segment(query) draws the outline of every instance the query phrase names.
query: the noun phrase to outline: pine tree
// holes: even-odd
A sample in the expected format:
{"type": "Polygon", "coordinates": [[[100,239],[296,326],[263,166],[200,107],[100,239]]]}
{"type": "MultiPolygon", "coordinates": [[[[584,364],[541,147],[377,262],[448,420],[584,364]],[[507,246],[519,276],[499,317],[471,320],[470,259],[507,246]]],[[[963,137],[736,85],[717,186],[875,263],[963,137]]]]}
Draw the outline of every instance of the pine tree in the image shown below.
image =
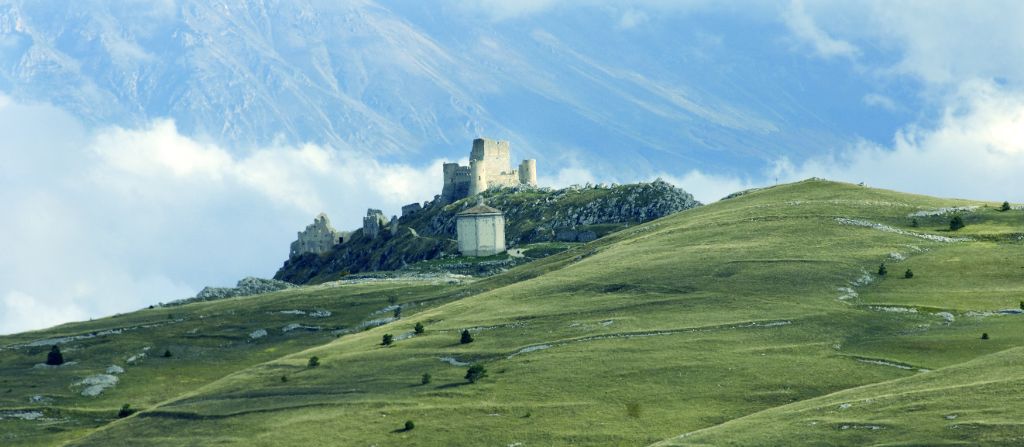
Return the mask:
{"type": "Polygon", "coordinates": [[[914,274],[911,269],[907,269],[904,276],[907,279],[913,278],[914,274]]]}
{"type": "Polygon", "coordinates": [[[392,334],[384,334],[382,338],[382,342],[381,344],[385,346],[388,346],[392,344],[394,340],[394,338],[392,334]]]}
{"type": "Polygon", "coordinates": [[[887,269],[884,263],[881,263],[878,269],[878,275],[881,276],[885,276],[887,273],[887,269]]]}
{"type": "Polygon", "coordinates": [[[308,361],[307,365],[309,366],[307,367],[313,368],[318,367],[320,364],[319,358],[316,356],[312,356],[308,361]]]}
{"type": "Polygon", "coordinates": [[[1010,204],[1006,201],[1004,201],[1000,208],[1000,211],[1008,211],[1011,209],[1010,204]]]}
{"type": "Polygon", "coordinates": [[[424,373],[421,378],[421,384],[425,385],[430,383],[432,377],[430,373],[424,373]]]}
{"type": "Polygon", "coordinates": [[[473,342],[474,340],[472,336],[469,332],[468,329],[462,331],[460,341],[461,344],[467,344],[473,342]]]}
{"type": "Polygon", "coordinates": [[[57,345],[53,345],[47,356],[46,364],[48,365],[57,366],[63,364],[64,362],[63,356],[58,346],[57,345]]]}
{"type": "Polygon", "coordinates": [[[961,216],[957,215],[951,219],[950,224],[950,230],[955,231],[965,227],[964,223],[961,216]]]}
{"type": "Polygon", "coordinates": [[[474,364],[469,367],[465,376],[465,379],[471,383],[475,383],[476,381],[481,379],[487,377],[487,370],[480,364],[474,364]]]}
{"type": "Polygon", "coordinates": [[[415,334],[422,334],[425,332],[425,328],[421,322],[417,322],[415,326],[414,325],[414,330],[415,334]]]}

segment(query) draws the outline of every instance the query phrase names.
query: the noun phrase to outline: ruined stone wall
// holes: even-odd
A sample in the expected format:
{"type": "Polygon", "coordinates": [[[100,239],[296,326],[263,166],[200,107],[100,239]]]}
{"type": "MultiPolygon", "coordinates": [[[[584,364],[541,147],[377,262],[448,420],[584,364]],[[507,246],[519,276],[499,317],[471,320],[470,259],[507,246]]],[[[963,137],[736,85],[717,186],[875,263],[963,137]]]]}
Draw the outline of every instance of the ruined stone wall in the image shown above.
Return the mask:
{"type": "Polygon", "coordinates": [[[330,250],[337,244],[341,243],[343,238],[343,233],[336,230],[332,227],[328,218],[324,213],[320,213],[311,224],[297,234],[297,240],[292,243],[290,249],[290,257],[295,257],[307,253],[322,254],[330,250]]]}
{"type": "Polygon", "coordinates": [[[382,229],[386,228],[388,221],[381,210],[375,209],[368,209],[367,214],[363,219],[363,236],[372,239],[377,237],[382,229]]]}

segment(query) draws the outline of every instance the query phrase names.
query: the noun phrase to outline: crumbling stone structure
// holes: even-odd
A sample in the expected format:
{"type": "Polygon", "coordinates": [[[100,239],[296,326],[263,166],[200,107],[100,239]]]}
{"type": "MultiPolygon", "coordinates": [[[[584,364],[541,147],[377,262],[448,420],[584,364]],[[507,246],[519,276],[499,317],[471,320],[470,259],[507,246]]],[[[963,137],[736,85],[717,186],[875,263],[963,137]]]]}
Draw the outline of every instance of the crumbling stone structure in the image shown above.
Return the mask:
{"type": "Polygon", "coordinates": [[[388,224],[388,220],[380,209],[367,209],[367,214],[363,219],[363,236],[372,239],[377,237],[382,229],[386,228],[388,224]]]}
{"type": "Polygon", "coordinates": [[[423,210],[423,207],[419,202],[402,206],[401,211],[401,215],[403,218],[406,217],[411,216],[423,210]]]}
{"type": "Polygon", "coordinates": [[[444,181],[441,198],[448,203],[480,193],[494,187],[525,185],[537,186],[536,160],[530,159],[523,160],[517,169],[511,169],[509,142],[479,138],[473,141],[469,166],[461,166],[456,163],[444,163],[443,168],[444,181]]]}
{"type": "Polygon", "coordinates": [[[459,213],[456,217],[456,226],[459,251],[465,256],[488,256],[501,253],[506,251],[505,234],[505,220],[503,214],[500,210],[484,205],[477,205],[459,213]]]}
{"type": "Polygon", "coordinates": [[[329,219],[324,213],[320,213],[314,220],[312,224],[308,225],[303,231],[298,232],[297,240],[292,243],[290,249],[290,257],[293,258],[306,253],[322,254],[332,249],[334,245],[339,244],[344,242],[344,233],[336,230],[331,225],[329,219]]]}

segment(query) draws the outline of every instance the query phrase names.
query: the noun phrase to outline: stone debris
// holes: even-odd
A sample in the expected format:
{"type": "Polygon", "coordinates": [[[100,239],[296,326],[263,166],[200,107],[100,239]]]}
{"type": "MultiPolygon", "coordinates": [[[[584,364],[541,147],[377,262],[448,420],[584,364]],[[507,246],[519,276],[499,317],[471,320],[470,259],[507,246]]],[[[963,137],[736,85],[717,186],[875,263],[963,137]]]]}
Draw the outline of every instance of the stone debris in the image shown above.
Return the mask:
{"type": "Polygon", "coordinates": [[[905,230],[878,223],[863,220],[838,217],[835,220],[841,224],[865,227],[874,229],[886,232],[915,237],[936,242],[950,243],[972,241],[972,239],[963,237],[956,238],[927,234],[918,233],[905,230]]]}
{"type": "Polygon", "coordinates": [[[16,419],[27,420],[31,421],[43,419],[44,415],[41,411],[36,411],[0,411],[0,420],[7,419],[16,419]]]}
{"type": "Polygon", "coordinates": [[[125,373],[125,369],[120,366],[116,365],[110,365],[106,370],[106,374],[121,374],[125,373]]]}
{"type": "Polygon", "coordinates": [[[382,318],[365,321],[361,323],[356,328],[360,330],[367,328],[376,327],[398,320],[393,317],[386,317],[382,318]]]}
{"type": "Polygon", "coordinates": [[[893,252],[889,254],[889,259],[892,261],[897,262],[905,260],[906,258],[904,255],[898,252],[893,252]]]}
{"type": "Polygon", "coordinates": [[[953,314],[949,312],[939,312],[934,315],[941,317],[946,321],[949,322],[954,322],[955,318],[953,314]]]}
{"type": "Polygon", "coordinates": [[[317,318],[324,318],[329,317],[333,314],[329,311],[325,310],[314,310],[316,311],[312,311],[308,314],[310,317],[317,318]]]}
{"type": "Polygon", "coordinates": [[[283,311],[279,311],[278,313],[290,315],[306,315],[306,312],[301,310],[285,310],[283,311]]]}
{"type": "Polygon", "coordinates": [[[34,395],[29,398],[29,403],[40,404],[50,403],[54,400],[52,398],[46,397],[42,395],[34,395]]]}
{"type": "Polygon", "coordinates": [[[74,365],[78,363],[77,361],[69,361],[59,365],[49,365],[45,363],[39,363],[34,365],[32,369],[54,369],[63,368],[74,365]]]}
{"type": "Polygon", "coordinates": [[[870,309],[877,311],[885,312],[906,313],[918,313],[918,310],[915,308],[904,307],[894,306],[871,306],[870,309]]]}
{"type": "Polygon", "coordinates": [[[918,217],[938,217],[955,213],[968,212],[972,212],[979,208],[978,206],[965,206],[961,207],[950,207],[928,210],[918,211],[907,215],[911,218],[918,217]]]}
{"type": "Polygon", "coordinates": [[[839,287],[837,290],[842,293],[838,298],[840,300],[845,300],[854,299],[859,296],[857,292],[852,288],[850,287],[839,287]]]}
{"type": "Polygon", "coordinates": [[[118,377],[110,374],[99,374],[87,377],[81,381],[73,384],[77,386],[86,386],[81,392],[81,396],[92,397],[100,395],[103,391],[116,385],[119,381],[118,377]]]}
{"type": "Polygon", "coordinates": [[[321,328],[318,326],[309,326],[303,325],[296,323],[292,323],[287,325],[282,328],[282,333],[287,333],[291,331],[298,330],[319,331],[321,328]]]}
{"type": "Polygon", "coordinates": [[[553,346],[549,344],[540,344],[542,345],[537,345],[525,347],[514,353],[508,356],[509,359],[518,355],[536,351],[548,349],[553,346]]]}
{"type": "Polygon", "coordinates": [[[260,329],[255,330],[249,334],[249,338],[253,340],[254,340],[268,336],[268,330],[262,328],[260,329]]]}
{"type": "Polygon", "coordinates": [[[471,363],[461,361],[455,358],[450,356],[440,357],[439,358],[440,361],[450,364],[450,365],[459,367],[464,366],[469,366],[471,363]]]}

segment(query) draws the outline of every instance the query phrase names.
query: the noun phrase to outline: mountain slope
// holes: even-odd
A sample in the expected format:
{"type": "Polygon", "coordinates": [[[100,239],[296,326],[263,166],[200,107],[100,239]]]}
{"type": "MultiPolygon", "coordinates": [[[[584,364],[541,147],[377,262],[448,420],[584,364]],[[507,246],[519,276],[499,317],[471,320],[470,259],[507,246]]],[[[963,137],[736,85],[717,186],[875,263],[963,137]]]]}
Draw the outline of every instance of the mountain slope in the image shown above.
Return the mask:
{"type": "MultiPolygon", "coordinates": [[[[973,223],[956,235],[928,222],[912,228],[909,214],[943,207],[985,204],[914,196],[817,180],[767,189],[671,216],[491,278],[505,285],[426,310],[400,322],[342,337],[328,344],[251,367],[95,431],[73,445],[107,445],[143,437],[156,444],[176,444],[187,437],[192,442],[258,445],[351,443],[387,445],[566,444],[644,444],[717,425],[788,404],[895,379],[962,377],[940,369],[1024,344],[1019,315],[980,315],[969,313],[1015,307],[1024,287],[1019,280],[1020,260],[987,262],[1020,249],[1021,215],[981,207],[967,213],[973,223]],[[481,362],[490,374],[476,384],[465,384],[461,363],[481,362]],[[875,302],[906,303],[916,296],[932,297],[911,307],[879,306],[875,302]],[[468,327],[477,340],[467,345],[458,344],[458,332],[468,327]],[[404,339],[416,320],[426,325],[426,334],[404,339]],[[969,254],[978,262],[931,262],[926,257],[952,259],[969,254]],[[1002,298],[975,299],[973,291],[999,290],[1002,298]],[[391,348],[379,345],[385,332],[401,336],[391,348]],[[962,290],[947,290],[946,279],[953,275],[964,284],[962,290]],[[886,261],[892,274],[880,279],[872,271],[886,261]],[[898,277],[904,267],[914,267],[914,279],[898,277]],[[404,420],[415,420],[415,430],[399,431],[404,420]],[[306,359],[319,356],[320,367],[306,368],[306,359]],[[430,385],[419,385],[423,372],[434,376],[430,385]],[[991,340],[979,340],[982,331],[992,334],[991,340]]],[[[890,434],[938,442],[947,438],[927,424],[907,424],[899,431],[848,431],[833,423],[814,434],[831,443],[886,443],[890,434]]],[[[1004,419],[1019,417],[1011,394],[989,395],[989,405],[1004,419]]],[[[975,431],[963,435],[968,441],[1011,442],[1015,428],[995,432],[975,431]]],[[[723,429],[711,443],[763,443],[754,423],[747,439],[723,429]]],[[[995,375],[1015,362],[981,361],[995,375]]],[[[973,401],[943,411],[973,411],[973,401]]]]}

